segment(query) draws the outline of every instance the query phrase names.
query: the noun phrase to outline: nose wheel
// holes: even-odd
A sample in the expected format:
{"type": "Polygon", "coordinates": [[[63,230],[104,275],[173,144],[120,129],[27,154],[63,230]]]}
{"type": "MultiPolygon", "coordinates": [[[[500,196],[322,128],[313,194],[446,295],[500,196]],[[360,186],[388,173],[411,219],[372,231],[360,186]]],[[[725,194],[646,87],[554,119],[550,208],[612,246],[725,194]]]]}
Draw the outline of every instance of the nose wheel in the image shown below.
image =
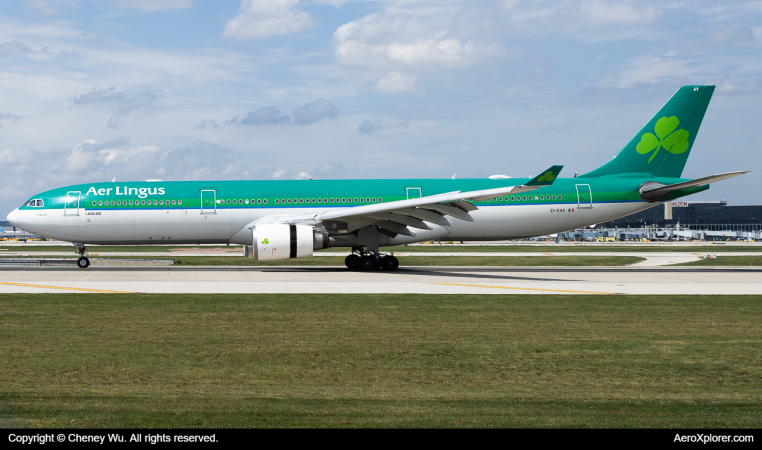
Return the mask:
{"type": "Polygon", "coordinates": [[[77,264],[79,268],[85,269],[85,268],[89,267],[90,263],[89,259],[86,257],[82,256],[77,260],[77,264]]]}

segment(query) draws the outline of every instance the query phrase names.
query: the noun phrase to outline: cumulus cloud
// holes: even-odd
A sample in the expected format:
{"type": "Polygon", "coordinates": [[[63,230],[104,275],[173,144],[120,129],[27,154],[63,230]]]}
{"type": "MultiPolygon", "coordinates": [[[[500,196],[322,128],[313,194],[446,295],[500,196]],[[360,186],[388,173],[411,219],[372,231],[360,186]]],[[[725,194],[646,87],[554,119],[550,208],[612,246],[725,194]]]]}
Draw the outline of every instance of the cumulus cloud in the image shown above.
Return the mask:
{"type": "Polygon", "coordinates": [[[116,129],[121,127],[125,118],[134,113],[145,113],[154,109],[153,101],[157,99],[161,94],[160,90],[148,87],[146,89],[127,101],[124,105],[120,106],[115,113],[113,113],[107,125],[108,129],[116,129]]]}
{"type": "Polygon", "coordinates": [[[318,121],[325,118],[336,118],[339,112],[336,106],[324,99],[320,99],[313,102],[309,103],[297,108],[293,111],[294,123],[303,125],[307,125],[318,121]]]}
{"type": "Polygon", "coordinates": [[[25,44],[18,39],[1,44],[0,45],[0,56],[15,56],[28,54],[33,52],[33,50],[25,44]]]}
{"type": "Polygon", "coordinates": [[[285,170],[279,170],[271,173],[272,178],[277,179],[281,178],[286,172],[285,170]]]}
{"type": "Polygon", "coordinates": [[[398,93],[412,91],[415,87],[415,77],[411,76],[407,76],[397,71],[392,71],[374,83],[371,89],[380,93],[398,93]]]}
{"type": "Polygon", "coordinates": [[[410,129],[408,121],[400,121],[395,125],[387,126],[383,125],[383,121],[379,119],[380,120],[363,120],[358,127],[357,131],[361,133],[368,134],[376,132],[382,130],[396,130],[398,131],[410,129]]]}
{"type": "Polygon", "coordinates": [[[466,65],[470,56],[475,50],[473,42],[464,42],[448,33],[446,29],[436,28],[417,18],[404,15],[392,17],[383,17],[379,14],[372,14],[340,26],[334,33],[333,37],[335,49],[334,54],[338,61],[346,65],[375,66],[392,64],[421,65],[419,64],[453,67],[466,65]]]}
{"type": "Polygon", "coordinates": [[[367,120],[363,120],[358,127],[357,131],[361,133],[368,134],[377,131],[382,128],[382,120],[373,120],[375,121],[367,120]]]}
{"type": "Polygon", "coordinates": [[[178,9],[184,9],[192,7],[195,0],[110,0],[109,3],[116,7],[138,9],[144,11],[175,10],[178,9]]]}
{"type": "Polygon", "coordinates": [[[219,126],[213,118],[212,120],[204,119],[200,124],[195,127],[196,129],[213,128],[218,128],[219,126]]]}
{"type": "Polygon", "coordinates": [[[97,85],[88,93],[75,96],[70,99],[74,104],[78,105],[102,102],[121,101],[126,101],[127,97],[121,92],[116,91],[116,87],[111,87],[107,89],[97,89],[97,85]]]}
{"type": "Polygon", "coordinates": [[[243,0],[240,5],[238,15],[226,23],[224,27],[223,36],[238,39],[252,39],[283,34],[291,34],[310,29],[315,26],[315,22],[309,13],[297,8],[299,0],[243,0]]]}
{"type": "Polygon", "coordinates": [[[283,115],[281,110],[274,106],[264,106],[259,108],[255,111],[251,111],[242,117],[237,116],[225,122],[226,125],[234,124],[245,125],[261,125],[282,123],[286,124],[290,123],[290,117],[286,115],[283,115]]]}
{"type": "Polygon", "coordinates": [[[75,96],[70,99],[75,105],[84,105],[96,103],[104,103],[115,102],[120,104],[116,112],[112,114],[107,124],[107,128],[112,129],[122,128],[124,119],[133,114],[138,115],[142,113],[146,113],[154,109],[154,101],[161,96],[161,91],[156,88],[148,87],[134,96],[130,97],[112,87],[107,89],[97,89],[97,85],[88,93],[75,96]]]}
{"type": "Polygon", "coordinates": [[[312,177],[308,172],[302,171],[296,175],[295,179],[311,179],[312,177]]]}

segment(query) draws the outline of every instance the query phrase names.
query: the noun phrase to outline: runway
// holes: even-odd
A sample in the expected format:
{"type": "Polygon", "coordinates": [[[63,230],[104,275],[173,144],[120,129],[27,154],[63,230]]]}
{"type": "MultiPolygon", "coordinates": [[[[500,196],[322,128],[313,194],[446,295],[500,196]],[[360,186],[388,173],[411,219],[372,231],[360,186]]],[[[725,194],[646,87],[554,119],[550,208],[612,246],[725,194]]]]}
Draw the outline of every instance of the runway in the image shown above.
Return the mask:
{"type": "Polygon", "coordinates": [[[81,292],[178,293],[237,294],[276,293],[361,294],[370,293],[393,294],[631,294],[745,295],[762,293],[762,268],[724,268],[668,267],[650,268],[562,267],[418,267],[402,268],[396,272],[354,272],[338,267],[242,267],[180,267],[90,268],[86,270],[61,267],[0,267],[0,293],[70,293],[81,292]]]}

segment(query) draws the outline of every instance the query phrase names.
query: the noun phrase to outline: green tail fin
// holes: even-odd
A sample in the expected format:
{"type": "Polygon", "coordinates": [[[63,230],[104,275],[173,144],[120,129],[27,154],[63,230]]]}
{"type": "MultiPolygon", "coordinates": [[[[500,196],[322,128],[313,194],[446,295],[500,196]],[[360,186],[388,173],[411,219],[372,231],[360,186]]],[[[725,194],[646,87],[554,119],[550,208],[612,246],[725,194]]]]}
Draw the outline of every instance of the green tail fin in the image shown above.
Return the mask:
{"type": "Polygon", "coordinates": [[[683,86],[673,96],[633,139],[608,163],[579,177],[630,176],[680,177],[684,168],[715,87],[716,86],[683,86]]]}

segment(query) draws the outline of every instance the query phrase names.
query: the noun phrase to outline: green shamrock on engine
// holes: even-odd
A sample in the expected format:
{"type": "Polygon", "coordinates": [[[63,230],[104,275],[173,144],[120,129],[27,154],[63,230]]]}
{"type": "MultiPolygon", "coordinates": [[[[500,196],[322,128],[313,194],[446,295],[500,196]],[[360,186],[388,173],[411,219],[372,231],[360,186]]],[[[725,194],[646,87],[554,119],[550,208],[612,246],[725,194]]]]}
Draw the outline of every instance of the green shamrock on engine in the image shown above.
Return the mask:
{"type": "Polygon", "coordinates": [[[269,244],[269,241],[266,237],[262,242],[263,245],[265,245],[269,244]]]}
{"type": "Polygon", "coordinates": [[[675,131],[680,123],[679,119],[675,116],[663,117],[658,120],[654,126],[656,135],[649,133],[642,135],[641,140],[636,147],[636,151],[641,154],[653,153],[647,162],[650,164],[662,146],[668,152],[674,154],[680,154],[688,150],[689,146],[688,138],[690,133],[683,129],[675,131]]]}

